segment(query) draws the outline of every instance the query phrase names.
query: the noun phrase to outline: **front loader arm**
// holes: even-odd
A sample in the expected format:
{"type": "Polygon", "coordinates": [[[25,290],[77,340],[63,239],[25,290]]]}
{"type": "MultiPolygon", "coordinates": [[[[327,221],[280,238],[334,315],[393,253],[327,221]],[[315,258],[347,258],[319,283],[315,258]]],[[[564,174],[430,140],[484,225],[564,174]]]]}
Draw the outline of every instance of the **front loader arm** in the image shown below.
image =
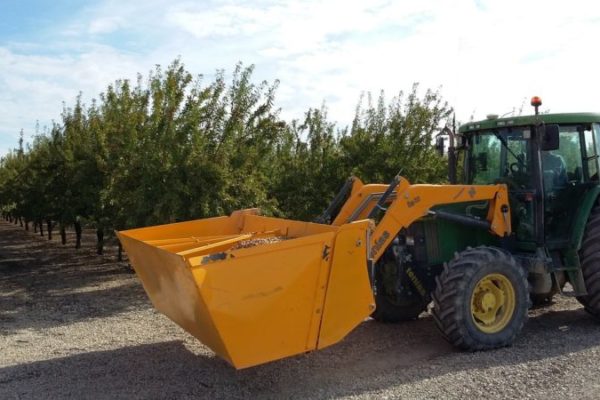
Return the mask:
{"type": "Polygon", "coordinates": [[[440,205],[485,200],[490,202],[487,218],[489,225],[489,230],[496,235],[503,237],[511,233],[511,220],[507,189],[506,185],[501,184],[497,185],[411,185],[406,179],[402,178],[395,191],[395,195],[384,214],[371,235],[370,243],[369,258],[375,262],[381,257],[386,249],[400,230],[409,226],[417,220],[429,214],[432,207],[440,205]]]}
{"type": "MultiPolygon", "coordinates": [[[[374,261],[378,260],[400,230],[409,226],[415,221],[431,212],[431,208],[438,205],[485,200],[489,201],[490,205],[486,221],[480,221],[464,216],[453,216],[457,219],[468,220],[474,225],[484,226],[499,237],[511,234],[510,210],[506,185],[412,185],[405,178],[397,177],[395,181],[396,187],[384,201],[387,206],[385,213],[370,236],[370,245],[369,258],[374,261]]],[[[364,185],[359,179],[354,178],[351,194],[331,224],[338,226],[358,220],[370,218],[371,212],[385,195],[386,190],[391,186],[384,184],[372,184],[364,185]]],[[[438,217],[443,217],[440,211],[438,217]]]]}

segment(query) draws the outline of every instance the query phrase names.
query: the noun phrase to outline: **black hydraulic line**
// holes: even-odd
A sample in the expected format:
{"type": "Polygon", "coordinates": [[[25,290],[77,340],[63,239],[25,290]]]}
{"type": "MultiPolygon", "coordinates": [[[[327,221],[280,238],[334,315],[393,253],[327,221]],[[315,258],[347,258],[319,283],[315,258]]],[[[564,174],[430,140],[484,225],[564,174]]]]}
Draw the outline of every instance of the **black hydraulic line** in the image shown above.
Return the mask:
{"type": "Polygon", "coordinates": [[[491,230],[491,223],[486,220],[480,220],[475,218],[443,211],[429,211],[429,214],[442,219],[461,224],[468,226],[474,227],[487,230],[491,230]]]}
{"type": "Polygon", "coordinates": [[[344,184],[327,208],[321,215],[314,220],[315,223],[326,224],[330,224],[335,218],[339,212],[341,208],[348,198],[353,186],[355,179],[354,177],[351,177],[346,180],[344,184]]]}
{"type": "Polygon", "coordinates": [[[380,211],[386,211],[386,208],[384,206],[390,196],[401,181],[401,177],[399,172],[393,179],[386,190],[380,198],[374,208],[370,212],[367,218],[374,219],[378,215],[380,211]]]}

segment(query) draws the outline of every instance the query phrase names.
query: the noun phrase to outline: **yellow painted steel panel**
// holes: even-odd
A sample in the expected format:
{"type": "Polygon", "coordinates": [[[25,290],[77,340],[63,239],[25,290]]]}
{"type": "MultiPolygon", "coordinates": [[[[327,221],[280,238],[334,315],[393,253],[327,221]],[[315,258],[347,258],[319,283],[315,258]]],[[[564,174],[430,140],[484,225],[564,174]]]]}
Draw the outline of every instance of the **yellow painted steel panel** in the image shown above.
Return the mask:
{"type": "Polygon", "coordinates": [[[242,232],[261,232],[279,230],[282,236],[298,237],[327,232],[335,231],[338,229],[332,226],[301,221],[265,217],[254,215],[246,215],[244,218],[242,232]]]}
{"type": "Polygon", "coordinates": [[[176,255],[129,237],[122,232],[119,237],[135,270],[155,308],[167,316],[226,360],[230,361],[230,357],[212,320],[208,309],[198,290],[198,284],[202,282],[203,278],[200,274],[192,274],[183,257],[176,255]]]}
{"type": "Polygon", "coordinates": [[[318,345],[319,349],[332,345],[340,341],[352,330],[369,316],[375,310],[375,303],[369,279],[367,264],[367,232],[371,223],[367,219],[342,226],[336,237],[333,254],[333,260],[330,273],[318,345]]]}
{"type": "Polygon", "coordinates": [[[229,216],[209,218],[168,224],[128,230],[123,232],[129,236],[140,240],[153,242],[157,240],[163,241],[173,239],[188,238],[213,237],[219,235],[228,235],[240,233],[245,216],[257,213],[256,209],[238,210],[229,216]]]}
{"type": "Polygon", "coordinates": [[[331,260],[331,250],[338,227],[237,213],[229,217],[208,219],[186,223],[118,232],[124,247],[154,306],[237,368],[243,368],[316,349],[331,260]],[[274,231],[288,233],[290,237],[280,242],[236,249],[231,235],[260,238],[273,235],[274,231]],[[200,247],[194,249],[192,258],[176,253],[180,244],[188,244],[194,240],[200,247]],[[213,239],[219,235],[223,235],[219,247],[213,239]]]}
{"type": "Polygon", "coordinates": [[[240,256],[202,266],[194,267],[193,274],[203,274],[204,280],[199,287],[203,299],[231,359],[231,363],[237,368],[243,368],[315,349],[323,299],[319,294],[319,279],[323,270],[327,273],[329,263],[322,260],[324,246],[331,247],[334,234],[331,232],[253,248],[246,256],[240,256]]]}

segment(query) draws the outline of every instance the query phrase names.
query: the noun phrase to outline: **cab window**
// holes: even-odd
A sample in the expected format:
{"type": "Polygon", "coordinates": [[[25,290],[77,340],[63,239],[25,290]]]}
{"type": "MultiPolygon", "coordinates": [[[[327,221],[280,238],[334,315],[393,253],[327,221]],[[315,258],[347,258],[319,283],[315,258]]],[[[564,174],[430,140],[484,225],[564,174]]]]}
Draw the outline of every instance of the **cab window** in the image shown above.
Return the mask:
{"type": "Polygon", "coordinates": [[[527,127],[520,129],[506,129],[495,131],[487,131],[474,135],[471,139],[471,149],[469,161],[469,182],[473,184],[483,184],[508,183],[519,188],[529,187],[530,177],[530,131],[527,127]]]}
{"type": "Polygon", "coordinates": [[[556,150],[542,152],[542,164],[545,188],[547,192],[566,187],[568,185],[572,185],[598,179],[598,159],[596,138],[592,129],[591,125],[560,126],[560,147],[556,150]]]}

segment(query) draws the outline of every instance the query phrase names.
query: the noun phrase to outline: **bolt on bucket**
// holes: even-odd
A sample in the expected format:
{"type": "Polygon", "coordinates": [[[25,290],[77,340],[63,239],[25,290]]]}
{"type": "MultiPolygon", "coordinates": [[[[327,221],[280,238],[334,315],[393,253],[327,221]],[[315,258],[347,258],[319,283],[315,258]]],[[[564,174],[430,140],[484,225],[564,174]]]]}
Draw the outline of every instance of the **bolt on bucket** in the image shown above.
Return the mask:
{"type": "Polygon", "coordinates": [[[338,342],[374,310],[374,301],[367,270],[367,231],[371,228],[368,220],[335,226],[259,216],[256,210],[242,210],[227,216],[121,231],[118,235],[145,290],[155,307],[235,367],[243,368],[325,347],[338,342]]]}

